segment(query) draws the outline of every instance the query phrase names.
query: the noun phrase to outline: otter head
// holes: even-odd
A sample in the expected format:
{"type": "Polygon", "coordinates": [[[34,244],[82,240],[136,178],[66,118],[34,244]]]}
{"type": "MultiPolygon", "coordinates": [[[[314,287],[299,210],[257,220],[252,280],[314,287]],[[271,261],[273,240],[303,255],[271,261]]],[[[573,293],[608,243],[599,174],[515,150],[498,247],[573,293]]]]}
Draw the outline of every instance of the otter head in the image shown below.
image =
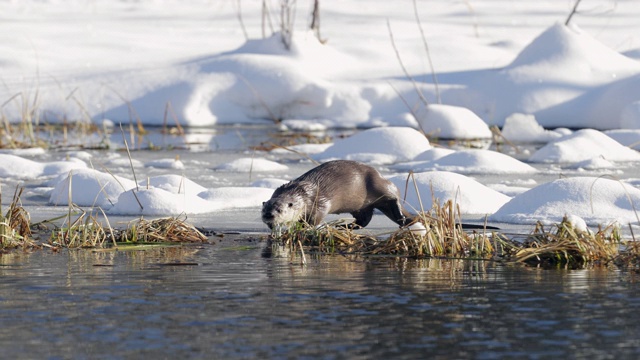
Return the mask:
{"type": "Polygon", "coordinates": [[[306,205],[304,194],[305,192],[295,187],[283,187],[277,189],[274,193],[271,199],[263,203],[262,214],[262,220],[271,230],[275,227],[282,227],[298,221],[304,216],[306,205]]]}

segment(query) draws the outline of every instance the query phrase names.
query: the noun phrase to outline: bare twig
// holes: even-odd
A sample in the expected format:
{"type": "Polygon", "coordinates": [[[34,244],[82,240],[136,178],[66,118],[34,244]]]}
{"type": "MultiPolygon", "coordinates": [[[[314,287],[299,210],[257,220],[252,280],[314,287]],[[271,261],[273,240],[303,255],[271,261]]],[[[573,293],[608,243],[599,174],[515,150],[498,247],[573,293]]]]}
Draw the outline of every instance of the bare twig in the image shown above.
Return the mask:
{"type": "Polygon", "coordinates": [[[565,26],[568,26],[573,16],[573,15],[577,13],[577,9],[581,1],[582,0],[576,0],[575,4],[565,22],[565,26]]]}
{"type": "Polygon", "coordinates": [[[422,26],[422,22],[420,20],[417,5],[417,1],[413,0],[413,5],[415,18],[420,31],[421,36],[426,53],[431,72],[432,77],[434,84],[436,95],[437,103],[440,104],[442,103],[441,97],[439,89],[439,85],[430,52],[427,40],[422,26]]]}
{"type": "Polygon", "coordinates": [[[389,20],[387,18],[387,25],[391,42],[393,48],[398,61],[406,77],[410,80],[420,99],[426,107],[429,103],[418,86],[415,80],[408,72],[402,60],[398,49],[395,43],[394,39],[393,34],[389,20]]]}

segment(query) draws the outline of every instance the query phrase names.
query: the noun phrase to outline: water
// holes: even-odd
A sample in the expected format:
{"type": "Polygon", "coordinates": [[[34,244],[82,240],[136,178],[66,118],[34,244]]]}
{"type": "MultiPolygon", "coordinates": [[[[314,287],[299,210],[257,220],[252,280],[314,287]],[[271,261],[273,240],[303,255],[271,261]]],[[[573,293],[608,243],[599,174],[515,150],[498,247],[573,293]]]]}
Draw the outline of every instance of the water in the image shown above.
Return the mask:
{"type": "Polygon", "coordinates": [[[226,238],[211,244],[139,251],[93,252],[89,250],[16,252],[0,256],[0,344],[4,358],[256,358],[481,358],[636,358],[640,353],[639,324],[635,315],[640,308],[640,296],[635,275],[611,269],[568,270],[539,269],[479,261],[348,258],[340,256],[308,256],[308,265],[301,266],[299,257],[277,251],[269,256],[266,242],[247,239],[226,238]]]}
{"type": "MultiPolygon", "coordinates": [[[[230,210],[188,217],[189,223],[217,231],[240,231],[242,236],[212,240],[213,244],[194,245],[141,251],[43,250],[27,253],[20,250],[0,255],[0,346],[3,358],[21,359],[44,358],[56,359],[181,358],[467,358],[488,359],[511,358],[637,358],[640,353],[639,326],[635,316],[640,305],[640,293],[636,287],[637,275],[612,268],[574,270],[560,269],[540,269],[480,261],[391,259],[387,258],[347,258],[340,256],[310,256],[307,266],[300,265],[300,258],[278,251],[268,255],[264,238],[268,229],[261,223],[258,208],[230,210]]],[[[273,139],[273,129],[224,128],[172,137],[152,133],[142,140],[130,141],[133,149],[151,145],[164,147],[162,151],[133,151],[133,158],[142,161],[180,156],[186,163],[185,175],[206,187],[245,186],[261,175],[218,173],[211,170],[216,165],[239,157],[256,155],[248,148],[273,139]]],[[[3,179],[8,195],[15,186],[25,185],[23,202],[34,222],[66,214],[68,208],[49,206],[45,179],[23,181],[3,179]]],[[[282,178],[293,178],[313,166],[296,155],[277,156],[291,168],[282,178]]],[[[386,232],[395,226],[383,216],[376,215],[367,230],[386,232]]],[[[558,170],[542,168],[535,181],[541,183],[557,177],[558,170]]],[[[177,171],[165,169],[137,168],[139,178],[177,171]]],[[[109,216],[110,223],[123,228],[133,217],[109,216]]],[[[43,161],[59,160],[60,154],[53,151],[36,159],[43,161]]],[[[130,168],[110,168],[113,173],[132,178],[130,168]]],[[[491,174],[476,177],[484,183],[500,182],[491,174]]],[[[96,163],[109,155],[105,150],[92,152],[96,163]]],[[[528,233],[532,228],[510,227],[501,223],[503,229],[528,233]]],[[[625,169],[625,177],[638,177],[637,170],[625,169]]],[[[518,176],[500,175],[500,180],[518,180],[518,176]]],[[[3,206],[12,199],[3,197],[3,206]]]]}

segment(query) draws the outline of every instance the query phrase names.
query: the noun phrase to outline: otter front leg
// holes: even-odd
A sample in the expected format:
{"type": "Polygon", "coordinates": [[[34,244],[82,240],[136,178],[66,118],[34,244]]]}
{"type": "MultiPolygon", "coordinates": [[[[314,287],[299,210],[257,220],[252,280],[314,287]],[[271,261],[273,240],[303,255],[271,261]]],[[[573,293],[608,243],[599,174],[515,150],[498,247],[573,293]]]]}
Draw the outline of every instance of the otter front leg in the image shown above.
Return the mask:
{"type": "Polygon", "coordinates": [[[373,207],[367,207],[351,213],[351,214],[355,219],[354,223],[353,224],[354,226],[358,226],[362,228],[366,227],[370,222],[372,218],[374,209],[373,207]]]}

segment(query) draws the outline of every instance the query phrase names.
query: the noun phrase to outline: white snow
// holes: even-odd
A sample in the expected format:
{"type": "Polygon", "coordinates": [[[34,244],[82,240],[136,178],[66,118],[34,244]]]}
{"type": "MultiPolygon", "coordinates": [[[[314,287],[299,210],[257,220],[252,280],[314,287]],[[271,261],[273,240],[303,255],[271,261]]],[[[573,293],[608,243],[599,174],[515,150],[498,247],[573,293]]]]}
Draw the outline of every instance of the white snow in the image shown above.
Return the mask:
{"type": "Polygon", "coordinates": [[[49,202],[54,205],[68,205],[70,198],[72,203],[81,206],[97,206],[109,208],[118,201],[120,194],[135,187],[135,182],[124,178],[95,170],[86,168],[74,170],[65,175],[61,176],[56,179],[54,187],[51,193],[49,202]]]}
{"type": "Polygon", "coordinates": [[[486,123],[469,109],[455,106],[438,104],[430,104],[419,119],[421,130],[433,137],[448,139],[468,139],[489,138],[493,135],[486,123]]]}
{"type": "Polygon", "coordinates": [[[536,120],[534,115],[515,113],[507,117],[501,132],[505,139],[512,142],[531,142],[546,143],[564,136],[561,133],[544,129],[536,120]]]}
{"type": "Polygon", "coordinates": [[[512,223],[525,223],[530,224],[539,221],[547,223],[561,221],[563,216],[572,215],[582,217],[589,225],[606,225],[612,222],[617,222],[624,225],[630,222],[634,223],[638,222],[636,209],[640,209],[640,190],[618,181],[605,178],[587,177],[560,179],[540,185],[520,195],[516,196],[497,211],[490,217],[490,221],[500,221],[512,223]]]}
{"type": "Polygon", "coordinates": [[[143,165],[146,167],[164,168],[169,169],[175,169],[177,170],[184,169],[184,163],[178,158],[172,159],[168,158],[170,159],[158,159],[147,162],[143,165]]]}
{"type": "MultiPolygon", "coordinates": [[[[261,2],[154,0],[25,0],[0,2],[0,12],[7,15],[0,24],[0,111],[3,122],[40,124],[61,121],[89,121],[109,129],[138,118],[144,125],[162,125],[169,108],[183,126],[258,124],[289,131],[319,132],[336,129],[353,129],[355,135],[326,144],[293,145],[290,149],[318,160],[351,159],[374,165],[404,188],[405,172],[414,171],[424,203],[431,204],[431,185],[439,200],[456,199],[465,214],[492,214],[491,220],[523,224],[558,221],[566,215],[577,225],[637,221],[634,209],[640,197],[636,182],[583,177],[556,179],[559,172],[564,176],[609,174],[622,175],[638,167],[640,142],[640,1],[599,2],[608,12],[591,14],[585,1],[569,26],[562,24],[574,2],[493,0],[472,3],[438,0],[419,5],[433,62],[429,65],[411,7],[384,0],[321,2],[322,42],[307,30],[308,8],[298,3],[292,46],[287,50],[277,29],[262,32],[261,2]],[[433,147],[421,130],[443,139],[491,139],[490,125],[499,125],[506,140],[533,146],[514,156],[487,150],[452,150],[447,142],[433,147]],[[387,18],[406,73],[399,64],[389,38],[387,18]],[[237,20],[241,5],[247,38],[237,20]],[[527,160],[522,158],[540,146],[527,160]],[[538,171],[523,161],[535,163],[538,171]]],[[[240,187],[238,178],[248,172],[291,179],[312,166],[290,151],[249,152],[248,141],[231,130],[223,135],[197,134],[184,136],[221,156],[183,162],[164,153],[144,162],[112,152],[69,151],[63,154],[38,148],[0,151],[0,182],[25,184],[34,198],[48,197],[50,204],[64,206],[70,201],[81,206],[99,206],[116,215],[168,215],[208,213],[247,206],[258,222],[260,204],[285,180],[268,178],[240,187]],[[139,191],[132,175],[131,162],[139,178],[139,191]]],[[[17,140],[2,132],[2,145],[17,140]]],[[[417,199],[410,192],[409,204],[418,209],[417,199]]]]}
{"type": "Polygon", "coordinates": [[[431,208],[432,200],[436,198],[441,205],[450,199],[459,206],[462,214],[491,214],[511,199],[509,197],[489,188],[470,178],[460,174],[443,171],[414,173],[407,184],[407,175],[398,175],[388,178],[399,188],[402,198],[406,198],[407,208],[414,212],[431,208]],[[415,190],[417,184],[419,198],[415,190]]]}
{"type": "Polygon", "coordinates": [[[416,171],[438,170],[455,172],[463,174],[477,174],[481,173],[504,174],[531,174],[537,172],[535,168],[512,157],[495,151],[474,149],[476,150],[462,150],[456,151],[432,161],[412,162],[398,165],[391,167],[396,170],[405,171],[411,170],[416,171]]]}
{"type": "Polygon", "coordinates": [[[215,167],[214,169],[218,171],[241,172],[278,172],[285,171],[289,168],[287,166],[276,162],[261,158],[240,158],[227,163],[225,163],[215,167]]]}
{"type": "MultiPolygon", "coordinates": [[[[441,137],[487,137],[487,131],[479,120],[501,126],[512,113],[534,114],[541,126],[609,129],[636,125],[640,62],[622,54],[637,54],[640,6],[632,0],[603,5],[607,12],[593,15],[583,8],[567,27],[562,24],[572,5],[558,1],[500,0],[470,4],[441,0],[419,5],[436,77],[432,76],[411,6],[395,6],[384,0],[372,0],[364,6],[356,0],[322,3],[322,42],[308,31],[308,8],[298,4],[290,50],[285,49],[279,29],[264,29],[261,2],[229,2],[157,0],[124,1],[80,0],[64,2],[49,0],[0,1],[0,12],[13,15],[0,25],[0,75],[4,81],[0,91],[4,115],[13,122],[21,119],[27,104],[36,104],[34,115],[52,121],[90,119],[112,125],[130,121],[133,112],[145,124],[162,125],[169,103],[182,125],[205,126],[214,124],[265,123],[282,120],[288,128],[308,131],[329,128],[396,126],[419,127],[413,113],[428,131],[439,129],[441,137]],[[388,18],[399,55],[415,85],[400,67],[385,26],[388,18]],[[238,5],[242,9],[244,29],[238,21],[238,5]],[[450,121],[467,123],[467,127],[450,126],[450,121]],[[477,114],[473,120],[466,108],[477,114]],[[426,109],[419,92],[429,104],[426,109]]],[[[278,4],[272,4],[272,21],[278,25],[278,4]]]]}
{"type": "Polygon", "coordinates": [[[599,131],[591,129],[584,129],[561,138],[544,146],[531,155],[528,161],[543,163],[569,163],[587,160],[597,157],[602,157],[609,161],[640,161],[640,153],[624,146],[614,140],[610,137],[599,131]]]}
{"type": "Polygon", "coordinates": [[[74,169],[79,169],[86,168],[86,163],[78,159],[73,158],[68,161],[58,161],[46,163],[42,163],[17,156],[8,154],[0,154],[0,177],[5,178],[10,178],[27,179],[48,176],[54,176],[68,172],[74,169]]]}
{"type": "Polygon", "coordinates": [[[360,161],[378,165],[395,163],[402,161],[409,161],[421,153],[431,148],[429,141],[423,134],[416,130],[405,127],[396,127],[392,128],[376,128],[363,131],[345,139],[337,141],[323,152],[312,156],[317,160],[325,161],[332,159],[344,159],[360,161]]]}

